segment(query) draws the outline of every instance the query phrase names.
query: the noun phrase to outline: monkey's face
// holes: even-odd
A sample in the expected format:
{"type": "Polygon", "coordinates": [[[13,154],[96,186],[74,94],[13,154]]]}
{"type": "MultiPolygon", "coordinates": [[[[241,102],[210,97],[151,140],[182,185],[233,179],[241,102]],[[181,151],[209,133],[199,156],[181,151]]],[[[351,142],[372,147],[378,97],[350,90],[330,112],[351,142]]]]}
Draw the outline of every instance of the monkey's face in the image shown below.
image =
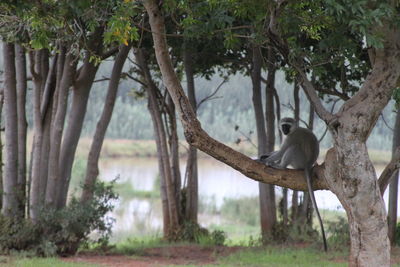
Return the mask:
{"type": "Polygon", "coordinates": [[[281,127],[281,129],[284,135],[290,134],[289,133],[291,128],[291,124],[282,124],[281,127]]]}

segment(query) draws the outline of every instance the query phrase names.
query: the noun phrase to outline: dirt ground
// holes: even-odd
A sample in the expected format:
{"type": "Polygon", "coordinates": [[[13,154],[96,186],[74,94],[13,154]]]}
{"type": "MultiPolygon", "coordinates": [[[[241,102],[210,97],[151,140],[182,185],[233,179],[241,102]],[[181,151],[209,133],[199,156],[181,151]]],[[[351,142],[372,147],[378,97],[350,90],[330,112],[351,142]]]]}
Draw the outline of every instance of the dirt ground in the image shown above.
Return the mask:
{"type": "Polygon", "coordinates": [[[200,265],[215,263],[218,257],[225,256],[235,252],[241,249],[240,247],[203,247],[196,245],[187,245],[183,246],[177,246],[145,249],[140,256],[112,255],[104,255],[82,254],[71,257],[64,258],[61,260],[68,262],[91,263],[99,266],[126,267],[159,267],[169,265],[187,264],[200,265]]]}

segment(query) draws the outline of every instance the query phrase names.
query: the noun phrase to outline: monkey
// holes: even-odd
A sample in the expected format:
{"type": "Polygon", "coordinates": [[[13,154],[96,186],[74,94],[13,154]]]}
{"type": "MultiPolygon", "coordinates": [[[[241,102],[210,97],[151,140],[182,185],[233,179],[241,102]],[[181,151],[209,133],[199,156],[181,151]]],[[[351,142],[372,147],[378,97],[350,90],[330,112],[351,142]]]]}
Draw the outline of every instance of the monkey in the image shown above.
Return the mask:
{"type": "Polygon", "coordinates": [[[318,218],[321,230],[324,246],[324,250],[327,251],[327,244],[322,220],[317,206],[311,181],[312,173],[312,169],[319,155],[319,143],[316,137],[312,131],[298,126],[298,123],[295,119],[286,117],[281,119],[279,123],[279,128],[286,137],[279,150],[268,154],[261,155],[259,160],[269,166],[278,169],[284,169],[289,165],[296,169],[303,169],[310,197],[318,218]]]}

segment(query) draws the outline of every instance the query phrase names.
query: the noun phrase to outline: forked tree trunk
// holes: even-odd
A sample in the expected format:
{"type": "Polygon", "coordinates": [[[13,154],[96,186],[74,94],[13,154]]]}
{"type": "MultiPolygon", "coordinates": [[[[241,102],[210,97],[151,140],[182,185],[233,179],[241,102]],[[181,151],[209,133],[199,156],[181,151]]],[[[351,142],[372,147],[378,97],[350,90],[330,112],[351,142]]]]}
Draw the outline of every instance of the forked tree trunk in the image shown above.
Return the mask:
{"type": "MultiPolygon", "coordinates": [[[[400,72],[400,52],[390,43],[386,43],[387,49],[377,52],[375,63],[371,72],[357,94],[344,104],[339,112],[340,116],[330,129],[334,140],[334,149],[328,152],[326,159],[325,175],[332,191],[336,194],[346,211],[349,220],[351,244],[350,261],[350,266],[390,266],[390,248],[385,207],[384,202],[381,196],[374,167],[368,155],[366,140],[380,113],[391,97],[392,90],[396,85],[400,72]]],[[[394,36],[394,33],[389,33],[394,36]]]]}
{"type": "Polygon", "coordinates": [[[102,146],[109,123],[111,119],[116,99],[123,66],[130,50],[131,46],[121,45],[119,52],[116,57],[114,63],[108,87],[108,91],[101,116],[97,124],[91,147],[89,152],[84,185],[81,197],[81,201],[85,202],[92,199],[94,186],[99,173],[98,163],[102,146]]]}
{"type": "Polygon", "coordinates": [[[17,185],[18,185],[18,127],[17,104],[15,54],[14,45],[10,43],[3,43],[4,76],[4,108],[5,130],[5,160],[3,186],[3,193],[2,214],[11,218],[22,217],[24,212],[19,209],[18,197],[19,193],[17,185]]]}
{"type": "Polygon", "coordinates": [[[68,115],[68,123],[64,132],[58,165],[59,165],[60,181],[60,193],[57,199],[57,207],[60,208],[66,205],[67,198],[73,163],[77,147],[81,133],[89,99],[90,90],[93,84],[98,67],[95,63],[89,61],[89,55],[88,55],[83,66],[79,73],[79,77],[75,81],[72,92],[72,101],[70,111],[68,115]]]}
{"type": "MultiPolygon", "coordinates": [[[[396,231],[397,221],[397,210],[398,204],[397,206],[398,196],[398,187],[399,173],[400,172],[396,171],[391,179],[389,190],[388,216],[388,235],[390,240],[392,244],[395,244],[396,231]]],[[[392,153],[395,153],[396,148],[400,145],[400,110],[398,110],[396,116],[396,120],[394,128],[393,137],[392,149],[392,153]]]]}
{"type": "MultiPolygon", "coordinates": [[[[197,153],[197,149],[189,144],[188,156],[185,175],[187,180],[186,191],[186,201],[185,220],[190,221],[196,223],[198,222],[198,172],[197,153]]],[[[189,101],[195,113],[196,113],[197,109],[197,104],[195,90],[195,86],[193,64],[193,56],[192,52],[189,47],[185,45],[183,53],[183,59],[186,78],[187,84],[187,92],[189,101]]]]}
{"type": "Polygon", "coordinates": [[[82,65],[79,70],[78,77],[74,77],[72,100],[70,111],[68,115],[68,123],[64,133],[59,159],[60,179],[60,193],[57,199],[57,207],[61,208],[66,206],[67,199],[73,164],[77,147],[81,133],[86,112],[90,93],[99,65],[91,60],[93,54],[100,55],[103,47],[103,40],[102,36],[104,31],[103,27],[99,26],[93,33],[88,43],[88,48],[82,65]]]}
{"type": "Polygon", "coordinates": [[[57,103],[57,109],[52,124],[50,135],[50,144],[48,172],[48,180],[46,190],[45,203],[48,207],[55,208],[57,207],[57,201],[61,192],[61,172],[58,164],[60,157],[61,144],[67,108],[69,89],[71,86],[75,76],[77,62],[74,55],[68,54],[65,60],[63,75],[59,87],[57,103]]]}

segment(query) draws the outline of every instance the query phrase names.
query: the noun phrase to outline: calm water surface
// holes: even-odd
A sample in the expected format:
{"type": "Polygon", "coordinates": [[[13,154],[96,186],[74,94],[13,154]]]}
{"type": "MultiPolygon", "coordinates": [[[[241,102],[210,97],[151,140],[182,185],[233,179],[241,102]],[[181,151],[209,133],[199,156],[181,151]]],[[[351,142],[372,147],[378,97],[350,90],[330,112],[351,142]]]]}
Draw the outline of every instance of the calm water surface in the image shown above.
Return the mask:
{"type": "MultiPolygon", "coordinates": [[[[199,197],[206,203],[211,203],[218,208],[222,205],[225,198],[237,198],[254,196],[258,196],[258,182],[251,180],[232,168],[212,158],[200,158],[199,163],[199,197]]],[[[131,198],[121,199],[116,203],[116,207],[112,215],[116,220],[113,231],[117,234],[123,235],[123,233],[140,234],[152,234],[161,233],[162,221],[161,204],[159,199],[137,199],[133,194],[131,198]]],[[[100,170],[101,180],[110,181],[119,176],[118,182],[123,183],[135,190],[148,191],[158,190],[156,181],[158,174],[158,163],[156,158],[122,158],[117,159],[103,159],[100,163],[100,170]]],[[[335,195],[329,191],[323,190],[315,191],[315,196],[320,209],[338,210],[344,211],[339,201],[335,195]]],[[[199,221],[203,226],[207,226],[211,224],[217,224],[222,220],[217,216],[212,216],[205,214],[199,214],[199,221]]],[[[181,160],[181,173],[183,178],[185,167],[185,161],[181,160]]],[[[282,192],[278,188],[276,191],[278,195],[282,192]]],[[[378,169],[378,175],[382,171],[378,169]]],[[[387,193],[384,198],[387,199],[387,193]]]]}

